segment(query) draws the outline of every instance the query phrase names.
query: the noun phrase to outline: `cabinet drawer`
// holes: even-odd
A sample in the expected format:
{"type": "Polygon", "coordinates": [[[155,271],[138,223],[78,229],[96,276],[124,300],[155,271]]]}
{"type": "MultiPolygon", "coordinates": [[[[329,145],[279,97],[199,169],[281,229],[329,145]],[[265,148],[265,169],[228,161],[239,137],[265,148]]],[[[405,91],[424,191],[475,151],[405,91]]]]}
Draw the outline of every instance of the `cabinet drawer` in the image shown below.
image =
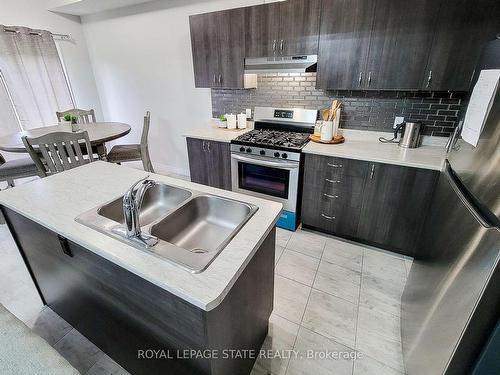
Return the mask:
{"type": "Polygon", "coordinates": [[[349,159],[323,156],[319,155],[307,154],[305,160],[305,173],[304,182],[314,184],[327,182],[332,185],[341,184],[346,177],[355,177],[364,178],[369,170],[369,163],[364,161],[349,159]]]}

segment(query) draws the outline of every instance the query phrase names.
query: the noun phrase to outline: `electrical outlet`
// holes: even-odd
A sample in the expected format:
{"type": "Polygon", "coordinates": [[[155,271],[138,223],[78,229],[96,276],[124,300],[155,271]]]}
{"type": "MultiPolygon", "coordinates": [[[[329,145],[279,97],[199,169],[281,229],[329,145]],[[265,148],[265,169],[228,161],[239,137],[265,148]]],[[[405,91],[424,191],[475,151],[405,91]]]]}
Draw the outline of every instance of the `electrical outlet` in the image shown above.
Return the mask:
{"type": "Polygon", "coordinates": [[[404,117],[400,116],[396,116],[394,121],[393,128],[394,129],[400,124],[404,122],[404,117]]]}

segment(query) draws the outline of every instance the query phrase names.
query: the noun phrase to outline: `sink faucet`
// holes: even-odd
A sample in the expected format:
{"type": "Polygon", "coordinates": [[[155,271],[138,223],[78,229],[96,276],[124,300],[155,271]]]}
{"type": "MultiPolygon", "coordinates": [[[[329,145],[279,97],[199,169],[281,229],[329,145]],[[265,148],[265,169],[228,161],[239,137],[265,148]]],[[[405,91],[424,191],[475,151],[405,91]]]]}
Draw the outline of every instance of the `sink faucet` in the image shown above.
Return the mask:
{"type": "Polygon", "coordinates": [[[139,219],[139,214],[144,196],[148,189],[156,185],[155,181],[148,179],[149,175],[135,183],[128,189],[123,198],[123,214],[125,221],[125,232],[128,239],[139,242],[147,247],[155,246],[159,241],[156,237],[146,234],[141,233],[141,229],[139,219]]]}

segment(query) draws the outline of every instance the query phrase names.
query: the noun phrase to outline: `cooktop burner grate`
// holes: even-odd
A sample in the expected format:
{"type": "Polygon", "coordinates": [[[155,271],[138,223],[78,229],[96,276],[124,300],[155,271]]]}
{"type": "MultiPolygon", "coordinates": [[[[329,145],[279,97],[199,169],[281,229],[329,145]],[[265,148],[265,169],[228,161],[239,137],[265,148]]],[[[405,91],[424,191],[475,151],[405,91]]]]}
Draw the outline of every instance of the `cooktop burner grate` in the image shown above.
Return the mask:
{"type": "Polygon", "coordinates": [[[233,143],[237,143],[241,142],[245,144],[251,144],[267,146],[278,146],[284,148],[300,149],[308,142],[309,134],[305,133],[293,132],[277,130],[261,129],[255,129],[236,138],[233,143]]]}

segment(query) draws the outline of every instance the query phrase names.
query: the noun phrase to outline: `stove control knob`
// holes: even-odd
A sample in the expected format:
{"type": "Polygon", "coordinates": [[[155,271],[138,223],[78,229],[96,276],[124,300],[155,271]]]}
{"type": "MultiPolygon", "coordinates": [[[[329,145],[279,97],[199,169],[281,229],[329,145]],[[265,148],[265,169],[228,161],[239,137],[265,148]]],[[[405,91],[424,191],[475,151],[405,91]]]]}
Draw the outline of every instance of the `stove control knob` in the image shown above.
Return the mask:
{"type": "Polygon", "coordinates": [[[280,155],[280,153],[279,152],[275,152],[274,155],[275,157],[279,157],[280,155]]]}
{"type": "Polygon", "coordinates": [[[245,147],[240,147],[240,152],[244,152],[245,151],[245,147]]]}
{"type": "Polygon", "coordinates": [[[260,155],[265,155],[265,150],[260,150],[260,155]]]}
{"type": "Polygon", "coordinates": [[[288,156],[286,153],[284,153],[280,156],[282,156],[282,158],[286,159],[288,156]]]}
{"type": "Polygon", "coordinates": [[[253,152],[252,151],[252,149],[250,148],[246,148],[246,152],[249,153],[253,152]]]}

